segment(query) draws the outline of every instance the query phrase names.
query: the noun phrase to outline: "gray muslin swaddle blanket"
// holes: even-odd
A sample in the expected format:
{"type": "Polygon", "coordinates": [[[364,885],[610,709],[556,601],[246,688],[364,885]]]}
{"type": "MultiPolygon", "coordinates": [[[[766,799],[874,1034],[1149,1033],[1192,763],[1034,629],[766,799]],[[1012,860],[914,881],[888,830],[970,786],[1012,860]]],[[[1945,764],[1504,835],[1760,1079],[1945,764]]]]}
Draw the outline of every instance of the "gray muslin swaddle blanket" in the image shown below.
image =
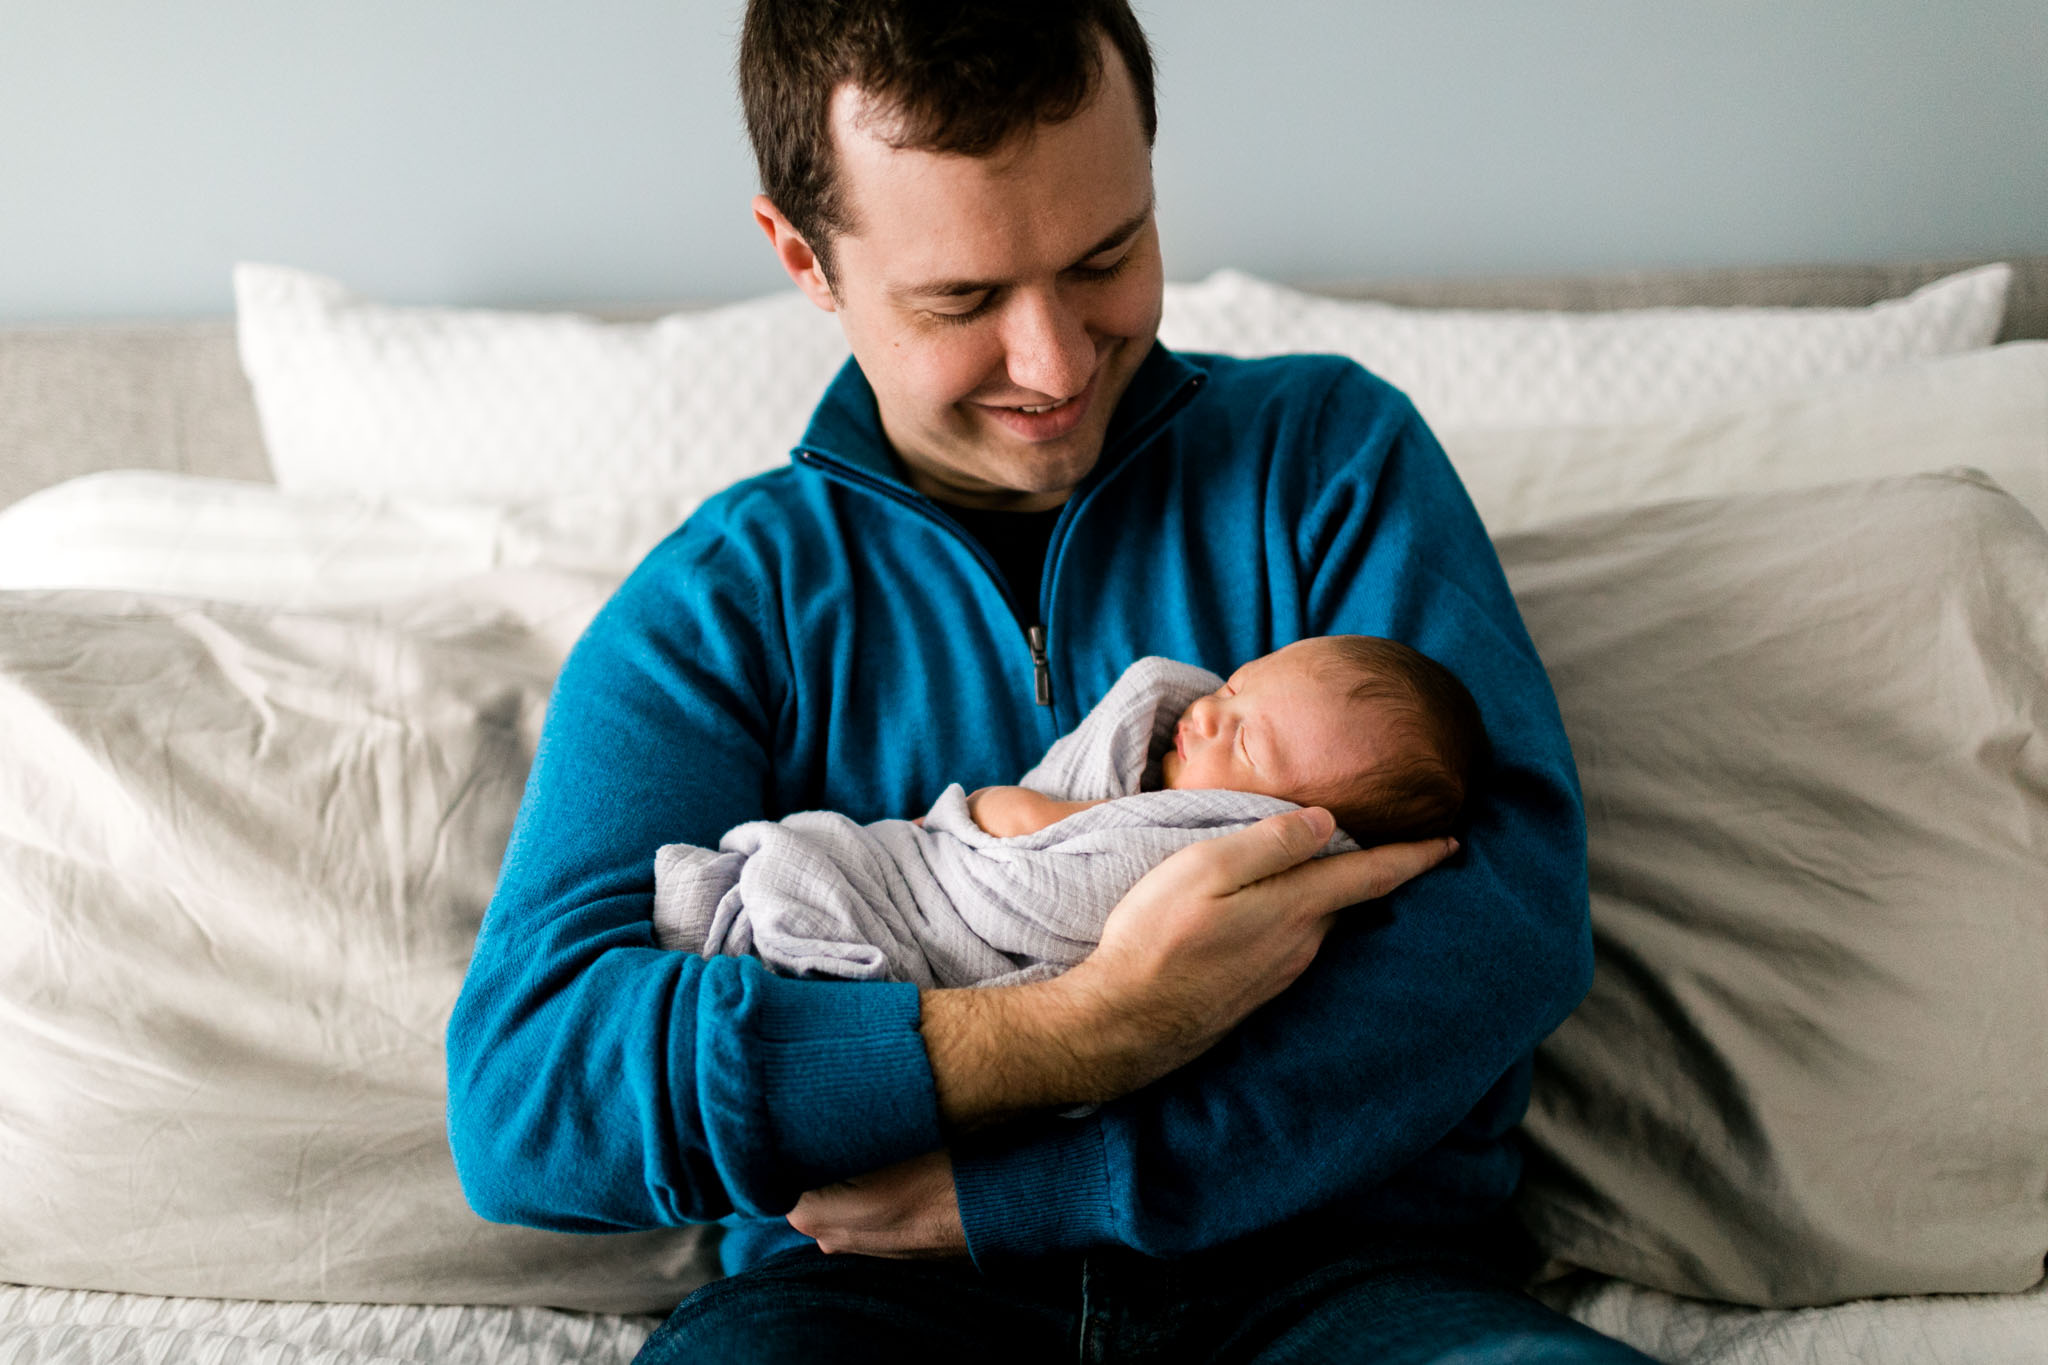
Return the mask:
{"type": "MultiPolygon", "coordinates": [[[[681,844],[664,845],[656,854],[655,930],[661,946],[708,955],[753,955],[788,976],[903,980],[930,987],[1009,983],[1052,976],[1080,961],[1094,947],[1109,911],[1142,875],[1174,851],[1296,806],[1279,798],[1221,790],[1158,790],[1161,759],[1188,704],[1223,685],[1216,674],[1168,659],[1151,656],[1134,663],[1075,729],[1057,741],[1019,784],[1063,800],[1115,798],[1028,835],[1004,839],[983,832],[968,814],[967,793],[958,783],[947,787],[918,826],[905,818],[862,824],[825,810],[736,826],[715,850],[681,844]]],[[[1324,854],[1357,848],[1340,830],[1324,854]]]]}

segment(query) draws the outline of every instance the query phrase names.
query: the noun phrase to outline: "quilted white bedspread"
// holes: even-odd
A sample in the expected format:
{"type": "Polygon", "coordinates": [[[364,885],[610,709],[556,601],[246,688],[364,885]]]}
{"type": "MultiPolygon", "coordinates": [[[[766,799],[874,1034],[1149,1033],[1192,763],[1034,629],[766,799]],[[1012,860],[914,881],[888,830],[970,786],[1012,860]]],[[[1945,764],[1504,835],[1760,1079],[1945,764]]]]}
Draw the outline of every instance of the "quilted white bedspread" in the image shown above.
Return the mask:
{"type": "MultiPolygon", "coordinates": [[[[0,1286],[0,1365],[570,1365],[625,1365],[657,1321],[650,1317],[579,1314],[532,1308],[238,1302],[0,1286]]],[[[1672,1365],[2038,1365],[2048,1357],[2048,1285],[2023,1295],[1872,1300],[1823,1309],[1766,1311],[1693,1301],[1589,1275],[1550,1288],[1544,1297],[1581,1320],[1672,1365]]]]}
{"type": "Polygon", "coordinates": [[[1540,1296],[1581,1321],[1673,1365],[2039,1365],[2048,1359],[2048,1284],[2019,1295],[1935,1296],[1863,1300],[1826,1308],[1764,1310],[1686,1299],[1605,1277],[1589,1275],[1549,1289],[1540,1296]]]}
{"type": "Polygon", "coordinates": [[[531,1365],[621,1365],[631,1358],[658,1320],[642,1317],[579,1314],[538,1308],[291,1303],[155,1297],[0,1285],[0,1365],[531,1365]]]}

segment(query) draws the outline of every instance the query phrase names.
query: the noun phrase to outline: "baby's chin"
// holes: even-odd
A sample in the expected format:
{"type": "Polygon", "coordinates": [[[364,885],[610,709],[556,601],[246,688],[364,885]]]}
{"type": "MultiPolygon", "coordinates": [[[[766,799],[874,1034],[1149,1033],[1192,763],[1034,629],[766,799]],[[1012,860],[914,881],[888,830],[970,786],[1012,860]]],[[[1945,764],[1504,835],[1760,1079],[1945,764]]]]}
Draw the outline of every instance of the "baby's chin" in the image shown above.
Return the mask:
{"type": "Polygon", "coordinates": [[[1161,776],[1162,786],[1167,789],[1176,789],[1183,766],[1183,760],[1177,749],[1170,748],[1163,755],[1161,765],[1161,776]]]}

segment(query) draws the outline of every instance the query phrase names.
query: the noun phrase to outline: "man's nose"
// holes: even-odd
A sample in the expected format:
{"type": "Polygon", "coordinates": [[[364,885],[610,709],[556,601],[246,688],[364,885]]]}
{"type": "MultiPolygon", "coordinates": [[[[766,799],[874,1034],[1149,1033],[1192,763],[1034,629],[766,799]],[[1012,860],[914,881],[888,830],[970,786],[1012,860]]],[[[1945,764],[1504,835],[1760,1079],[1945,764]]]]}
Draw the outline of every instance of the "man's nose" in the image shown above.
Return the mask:
{"type": "Polygon", "coordinates": [[[1095,368],[1096,348],[1078,311],[1061,299],[1058,289],[1022,292],[1013,303],[1004,337],[1007,375],[1013,385],[1054,400],[1072,397],[1086,387],[1095,368]]]}

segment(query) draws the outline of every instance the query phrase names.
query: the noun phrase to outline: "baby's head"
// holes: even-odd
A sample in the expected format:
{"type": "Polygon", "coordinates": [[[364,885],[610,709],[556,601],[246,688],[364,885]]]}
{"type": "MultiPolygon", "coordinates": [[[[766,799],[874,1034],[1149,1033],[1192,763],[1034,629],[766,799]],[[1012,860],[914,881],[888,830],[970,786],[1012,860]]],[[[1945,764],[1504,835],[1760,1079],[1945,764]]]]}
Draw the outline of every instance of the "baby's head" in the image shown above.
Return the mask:
{"type": "Polygon", "coordinates": [[[1184,712],[1162,767],[1166,787],[1250,791],[1329,809],[1346,832],[1365,845],[1448,833],[1474,784],[1487,748],[1479,713],[1468,692],[1446,668],[1395,640],[1353,635],[1310,638],[1251,661],[1233,673],[1220,690],[1197,700],[1184,712]]]}

